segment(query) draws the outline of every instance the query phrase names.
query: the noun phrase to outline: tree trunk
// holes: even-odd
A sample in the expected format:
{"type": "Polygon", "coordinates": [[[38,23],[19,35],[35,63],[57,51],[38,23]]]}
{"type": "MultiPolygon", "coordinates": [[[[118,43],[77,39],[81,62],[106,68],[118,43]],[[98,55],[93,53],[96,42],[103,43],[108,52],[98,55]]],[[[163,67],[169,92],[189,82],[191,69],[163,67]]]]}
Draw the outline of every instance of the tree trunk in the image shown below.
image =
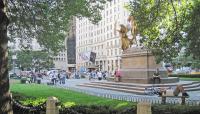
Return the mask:
{"type": "Polygon", "coordinates": [[[3,0],[0,0],[0,114],[11,114],[12,112],[12,105],[11,98],[9,90],[9,85],[8,68],[8,54],[7,50],[8,46],[7,28],[9,21],[3,9],[4,9],[4,5],[3,0]]]}

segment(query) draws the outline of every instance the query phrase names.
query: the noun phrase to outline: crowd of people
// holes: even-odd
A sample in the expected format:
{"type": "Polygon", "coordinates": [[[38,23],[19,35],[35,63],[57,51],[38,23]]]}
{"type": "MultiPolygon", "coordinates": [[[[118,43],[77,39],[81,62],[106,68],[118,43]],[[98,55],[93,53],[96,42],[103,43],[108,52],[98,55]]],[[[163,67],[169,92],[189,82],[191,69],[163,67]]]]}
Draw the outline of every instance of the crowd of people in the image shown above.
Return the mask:
{"type": "Polygon", "coordinates": [[[55,84],[58,82],[61,84],[65,84],[66,79],[70,78],[69,77],[69,76],[66,71],[62,70],[57,72],[58,71],[53,70],[55,71],[53,71],[48,74],[50,78],[52,83],[55,84]]]}
{"type": "Polygon", "coordinates": [[[103,78],[105,80],[108,76],[109,75],[107,71],[95,70],[91,70],[86,74],[89,76],[89,80],[94,79],[102,80],[103,78]]]}
{"type": "Polygon", "coordinates": [[[51,85],[61,84],[65,84],[67,79],[73,79],[88,78],[90,80],[106,80],[106,78],[110,75],[107,71],[103,71],[94,69],[95,70],[88,70],[88,71],[83,73],[77,70],[78,71],[71,72],[67,72],[64,70],[58,70],[42,71],[38,72],[28,71],[30,72],[21,71],[20,77],[26,77],[29,83],[38,83],[38,80],[42,81],[40,80],[44,79],[49,80],[49,83],[53,84],[51,85]]]}

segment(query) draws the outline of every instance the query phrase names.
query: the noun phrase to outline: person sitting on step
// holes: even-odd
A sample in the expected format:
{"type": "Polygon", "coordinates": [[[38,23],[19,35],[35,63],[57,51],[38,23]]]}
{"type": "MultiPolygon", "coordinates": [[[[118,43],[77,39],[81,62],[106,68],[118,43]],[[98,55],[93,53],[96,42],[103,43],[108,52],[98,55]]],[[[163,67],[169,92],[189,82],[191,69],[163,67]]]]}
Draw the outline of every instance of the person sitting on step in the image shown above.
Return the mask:
{"type": "Polygon", "coordinates": [[[152,80],[153,78],[153,84],[157,83],[156,82],[156,79],[158,79],[159,83],[158,81],[159,85],[161,82],[159,70],[157,67],[155,74],[154,72],[153,76],[152,80]]]}
{"type": "Polygon", "coordinates": [[[169,96],[178,96],[180,92],[181,94],[182,92],[182,96],[189,97],[188,93],[185,91],[183,86],[181,85],[177,85],[174,89],[164,88],[160,88],[159,95],[162,96],[162,95],[169,96]]]}

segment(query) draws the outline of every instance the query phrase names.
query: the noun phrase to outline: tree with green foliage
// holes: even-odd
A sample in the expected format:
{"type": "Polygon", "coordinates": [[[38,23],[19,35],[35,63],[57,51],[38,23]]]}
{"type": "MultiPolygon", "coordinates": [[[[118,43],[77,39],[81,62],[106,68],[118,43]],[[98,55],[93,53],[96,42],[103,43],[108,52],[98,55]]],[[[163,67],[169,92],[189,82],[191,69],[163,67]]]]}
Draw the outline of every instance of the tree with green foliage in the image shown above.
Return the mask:
{"type": "Polygon", "coordinates": [[[200,12],[200,0],[132,0],[127,7],[131,12],[131,15],[135,17],[135,20],[137,24],[137,28],[140,34],[143,38],[143,42],[146,47],[152,50],[153,53],[156,57],[157,62],[163,61],[167,62],[171,62],[174,57],[178,56],[178,54],[183,47],[185,48],[186,54],[191,56],[195,59],[200,60],[200,12]]]}
{"type": "Polygon", "coordinates": [[[178,56],[172,60],[172,63],[174,67],[175,68],[190,67],[193,69],[199,69],[200,67],[200,60],[196,60],[191,56],[187,56],[185,52],[180,52],[178,56]]]}
{"type": "MultiPolygon", "coordinates": [[[[103,4],[107,1],[105,0],[32,0],[34,1],[28,0],[10,0],[8,3],[8,15],[10,20],[10,24],[8,28],[10,35],[10,39],[17,38],[22,38],[20,39],[29,41],[34,38],[37,39],[38,43],[45,48],[51,51],[52,52],[59,52],[59,50],[63,48],[64,44],[64,40],[68,31],[70,25],[70,21],[74,16],[82,18],[83,17],[91,17],[88,19],[94,23],[96,23],[101,19],[100,10],[103,9],[103,4]]],[[[25,44],[24,46],[25,49],[28,48],[25,44]]]]}
{"type": "Polygon", "coordinates": [[[47,53],[49,52],[41,51],[20,51],[18,52],[17,53],[17,62],[16,64],[21,67],[22,70],[29,69],[37,68],[35,69],[39,70],[42,69],[46,69],[53,68],[54,64],[53,63],[53,58],[47,53]]]}
{"type": "MultiPolygon", "coordinates": [[[[0,114],[7,114],[12,111],[11,104],[11,99],[9,91],[9,87],[8,66],[7,68],[8,63],[7,44],[9,39],[7,36],[7,25],[9,32],[10,40],[13,40],[15,38],[20,38],[28,41],[33,38],[37,39],[38,43],[45,48],[51,52],[56,52],[63,47],[63,43],[65,36],[70,24],[69,23],[73,16],[80,17],[85,17],[95,23],[101,19],[100,10],[103,9],[103,5],[108,0],[5,0],[5,5],[3,1],[4,0],[0,0],[0,47],[0,89],[0,114]],[[10,25],[8,20],[8,19],[10,20],[10,25]]],[[[25,47],[26,49],[26,44],[25,47]]]]}

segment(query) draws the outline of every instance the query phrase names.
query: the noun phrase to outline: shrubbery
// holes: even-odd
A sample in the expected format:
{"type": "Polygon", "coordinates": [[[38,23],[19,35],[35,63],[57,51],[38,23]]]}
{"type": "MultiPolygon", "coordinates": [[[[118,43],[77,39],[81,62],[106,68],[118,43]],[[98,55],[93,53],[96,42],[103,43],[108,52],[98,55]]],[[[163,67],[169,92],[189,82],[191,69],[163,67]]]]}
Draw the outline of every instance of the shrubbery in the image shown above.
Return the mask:
{"type": "Polygon", "coordinates": [[[152,114],[200,114],[200,106],[195,106],[179,105],[153,105],[152,108],[152,114]]]}
{"type": "Polygon", "coordinates": [[[99,106],[93,105],[89,106],[83,105],[75,105],[77,106],[73,106],[68,108],[61,108],[60,110],[60,114],[136,114],[136,108],[128,108],[121,110],[123,109],[113,109],[107,106],[99,106]]]}
{"type": "Polygon", "coordinates": [[[24,77],[22,78],[21,78],[20,82],[22,83],[20,84],[25,84],[27,80],[28,79],[24,77]]]}
{"type": "Polygon", "coordinates": [[[177,77],[190,78],[200,78],[200,74],[170,74],[169,77],[177,77]]]}
{"type": "MultiPolygon", "coordinates": [[[[93,105],[77,105],[73,102],[66,102],[64,103],[60,103],[60,114],[136,114],[137,112],[136,106],[129,107],[125,108],[117,108],[115,109],[111,107],[107,106],[93,105]]],[[[180,105],[162,105],[158,104],[160,105],[153,105],[152,108],[152,114],[200,114],[200,106],[196,106],[180,105]]],[[[26,97],[22,95],[18,96],[20,95],[16,93],[15,92],[13,98],[19,100],[21,104],[28,106],[37,106],[42,104],[40,103],[44,103],[46,99],[40,98],[26,97]]],[[[45,113],[46,107],[43,108],[38,111],[31,112],[30,110],[17,107],[14,104],[13,107],[14,114],[40,114],[41,111],[45,113]]]]}

